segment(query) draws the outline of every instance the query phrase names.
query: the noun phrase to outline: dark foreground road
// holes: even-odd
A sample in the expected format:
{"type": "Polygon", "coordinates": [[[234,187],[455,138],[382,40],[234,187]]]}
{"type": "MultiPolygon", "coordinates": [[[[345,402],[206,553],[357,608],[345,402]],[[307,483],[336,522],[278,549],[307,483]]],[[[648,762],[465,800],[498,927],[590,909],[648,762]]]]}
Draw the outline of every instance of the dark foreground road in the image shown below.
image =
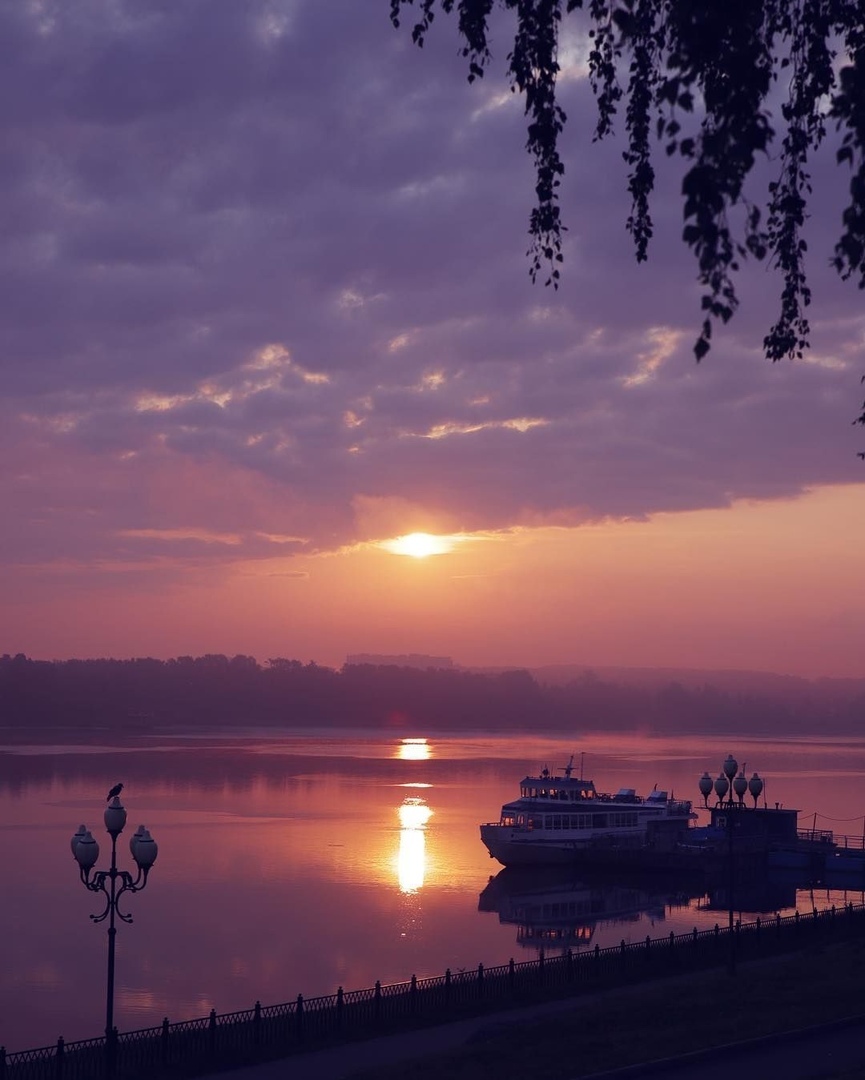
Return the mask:
{"type": "MultiPolygon", "coordinates": [[[[730,1080],[731,1076],[764,1077],[768,1080],[817,1080],[860,1068],[865,1079],[865,1014],[853,1018],[791,1034],[777,1035],[658,1062],[647,1063],[605,1073],[583,1074],[582,1080],[626,1080],[646,1076],[675,1080],[730,1080]]],[[[207,1080],[346,1080],[357,1077],[373,1080],[380,1069],[388,1071],[417,1059],[458,1051],[461,1046],[494,1037],[496,1031],[520,1022],[574,1010],[572,1001],[475,1019],[334,1048],[214,1075],[207,1080]]],[[[556,1080],[574,1080],[581,1075],[572,1062],[563,1061],[556,1080]]]]}
{"type": "Polygon", "coordinates": [[[685,1056],[593,1075],[582,1080],[628,1080],[640,1077],[655,1077],[673,1080],[729,1080],[732,1076],[761,1077],[772,1080],[817,1080],[856,1070],[865,1079],[865,1014],[849,1020],[817,1027],[793,1034],[777,1035],[685,1056]]]}

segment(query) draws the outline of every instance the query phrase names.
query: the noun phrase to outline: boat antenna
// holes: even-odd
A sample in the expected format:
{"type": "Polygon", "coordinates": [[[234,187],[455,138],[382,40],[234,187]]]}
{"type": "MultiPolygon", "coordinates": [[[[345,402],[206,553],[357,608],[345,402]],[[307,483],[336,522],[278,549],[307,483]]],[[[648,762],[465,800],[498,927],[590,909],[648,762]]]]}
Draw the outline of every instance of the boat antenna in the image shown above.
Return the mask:
{"type": "Polygon", "coordinates": [[[564,775],[566,779],[570,779],[573,767],[574,755],[572,754],[568,763],[564,768],[564,775]]]}
{"type": "Polygon", "coordinates": [[[585,752],[581,752],[580,775],[580,779],[582,782],[583,778],[584,754],[585,752]]]}

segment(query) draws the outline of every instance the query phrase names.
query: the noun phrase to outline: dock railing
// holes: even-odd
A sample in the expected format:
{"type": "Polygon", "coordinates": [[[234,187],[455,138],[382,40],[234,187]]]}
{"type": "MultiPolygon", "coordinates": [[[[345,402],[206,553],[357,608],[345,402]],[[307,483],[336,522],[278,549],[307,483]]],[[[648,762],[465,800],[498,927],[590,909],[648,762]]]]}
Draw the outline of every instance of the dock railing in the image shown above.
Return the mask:
{"type": "Polygon", "coordinates": [[[66,1043],[62,1039],[50,1046],[8,1054],[0,1047],[0,1080],[152,1080],[163,1077],[187,1077],[291,1055],[296,1052],[431,1025],[516,1006],[634,984],[676,974],[724,966],[734,954],[738,963],[790,952],[813,943],[865,938],[865,903],[775,917],[668,936],[575,953],[571,951],[526,961],[453,972],[438,976],[350,991],[339,988],[335,994],[266,1006],[256,1003],[252,1009],[172,1023],[167,1018],[157,1027],[66,1043]]]}
{"type": "Polygon", "coordinates": [[[860,853],[865,853],[865,836],[861,835],[835,835],[833,839],[836,849],[840,851],[852,851],[860,853]]]}

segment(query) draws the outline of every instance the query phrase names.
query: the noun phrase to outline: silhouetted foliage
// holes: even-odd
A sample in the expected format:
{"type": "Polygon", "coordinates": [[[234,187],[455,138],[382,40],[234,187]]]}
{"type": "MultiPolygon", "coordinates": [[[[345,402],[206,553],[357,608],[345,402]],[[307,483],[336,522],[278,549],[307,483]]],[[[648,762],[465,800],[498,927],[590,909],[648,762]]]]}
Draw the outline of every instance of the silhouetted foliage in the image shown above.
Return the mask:
{"type": "Polygon", "coordinates": [[[25,738],[56,728],[134,733],[170,729],[262,725],[298,729],[352,728],[381,730],[396,736],[493,731],[499,733],[561,732],[574,740],[584,731],[721,732],[808,733],[820,727],[859,734],[865,702],[865,681],[814,683],[795,679],[795,689],[775,694],[733,691],[669,680],[653,687],[605,681],[590,673],[555,685],[544,685],[524,669],[482,673],[467,670],[346,664],[341,671],[295,660],[271,659],[262,667],[251,657],[213,655],[159,659],[36,661],[20,655],[0,657],[0,715],[6,737],[25,738]]]}
{"type": "MultiPolygon", "coordinates": [[[[632,204],[627,223],[639,261],[645,260],[653,230],[649,201],[654,187],[653,140],[685,161],[683,238],[697,259],[704,318],[694,349],[698,360],[708,352],[714,322],[727,322],[739,304],[732,278],[745,258],[770,259],[784,277],[779,316],[763,341],[769,359],[800,356],[808,344],[809,324],[805,312],[812,298],[804,270],[806,243],[801,234],[811,190],[808,158],[823,142],[830,124],[841,132],[836,159],[851,168],[850,197],[832,262],[843,279],[854,277],[865,289],[865,12],[858,0],[500,0],[419,0],[412,38],[421,47],[437,11],[456,12],[469,81],[482,77],[490,58],[490,20],[495,6],[515,12],[516,27],[507,67],[512,89],[525,97],[528,149],[535,162],[537,201],[530,218],[530,270],[533,280],[547,266],[546,284],[559,285],[563,232],[558,197],[564,167],[558,144],[567,118],[557,100],[558,51],[565,16],[588,42],[588,75],[598,106],[595,140],[610,134],[622,101],[627,139],[624,155],[632,204]],[[746,195],[745,183],[758,157],[775,153],[776,173],[760,206],[746,195]],[[731,211],[741,212],[742,225],[737,235],[729,221],[731,211]],[[780,101],[780,125],[769,104],[780,101]]],[[[391,19],[398,27],[402,8],[416,0],[390,0],[391,19]]],[[[856,422],[865,423],[865,407],[856,422]]]]}

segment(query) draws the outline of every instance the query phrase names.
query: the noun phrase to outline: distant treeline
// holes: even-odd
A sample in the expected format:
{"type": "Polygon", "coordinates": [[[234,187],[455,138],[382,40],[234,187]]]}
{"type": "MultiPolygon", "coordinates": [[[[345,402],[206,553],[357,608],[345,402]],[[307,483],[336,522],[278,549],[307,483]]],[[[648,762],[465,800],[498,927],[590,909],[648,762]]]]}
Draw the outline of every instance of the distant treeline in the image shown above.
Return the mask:
{"type": "Polygon", "coordinates": [[[860,734],[865,716],[865,692],[839,697],[804,693],[794,700],[719,690],[711,686],[686,687],[678,683],[649,688],[603,681],[589,672],[562,685],[542,685],[526,670],[513,670],[485,674],[462,670],[348,664],[340,670],[278,657],[260,665],[253,657],[213,655],[198,657],[42,661],[20,655],[0,657],[0,726],[19,728],[106,726],[134,730],[192,725],[262,725],[379,728],[406,735],[422,731],[642,730],[661,732],[743,732],[791,734],[830,730],[837,733],[860,734]]]}

